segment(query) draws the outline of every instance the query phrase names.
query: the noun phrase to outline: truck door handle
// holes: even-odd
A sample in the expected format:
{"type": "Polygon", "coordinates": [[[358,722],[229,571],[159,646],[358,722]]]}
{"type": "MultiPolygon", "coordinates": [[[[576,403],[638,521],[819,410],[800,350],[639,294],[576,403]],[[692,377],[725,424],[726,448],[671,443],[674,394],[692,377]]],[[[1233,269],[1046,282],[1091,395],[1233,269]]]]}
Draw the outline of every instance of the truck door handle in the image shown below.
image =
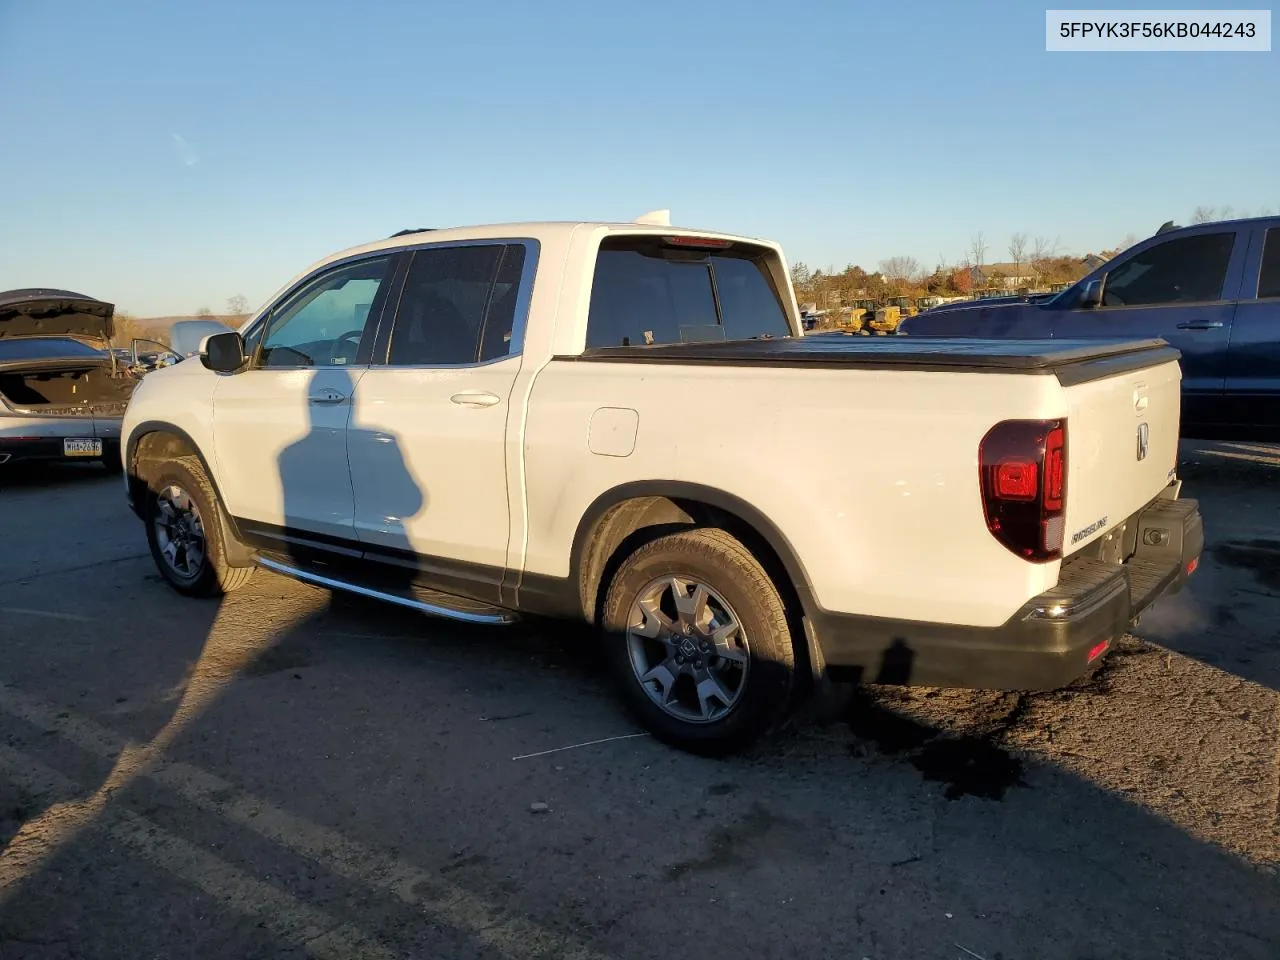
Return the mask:
{"type": "Polygon", "coordinates": [[[500,403],[500,397],[492,393],[480,391],[467,391],[452,395],[450,399],[453,403],[466,406],[487,407],[500,403]]]}
{"type": "Polygon", "coordinates": [[[1177,324],[1177,329],[1194,330],[1202,330],[1217,329],[1223,327],[1223,322],[1197,321],[1191,321],[1177,324]]]}
{"type": "Polygon", "coordinates": [[[309,396],[309,402],[316,404],[336,404],[348,399],[347,395],[333,388],[325,388],[320,391],[309,396]]]}

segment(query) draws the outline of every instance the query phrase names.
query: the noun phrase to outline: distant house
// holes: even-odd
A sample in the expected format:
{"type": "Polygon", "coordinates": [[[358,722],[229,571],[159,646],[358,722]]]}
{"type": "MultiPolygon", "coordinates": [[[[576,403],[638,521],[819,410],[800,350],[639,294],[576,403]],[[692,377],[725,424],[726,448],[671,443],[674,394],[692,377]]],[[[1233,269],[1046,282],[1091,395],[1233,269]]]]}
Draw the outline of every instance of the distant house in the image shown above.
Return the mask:
{"type": "Polygon", "coordinates": [[[972,268],[971,273],[974,289],[978,290],[992,288],[1015,289],[1033,285],[1036,279],[1031,272],[1029,262],[1019,264],[1008,262],[989,264],[972,268]]]}
{"type": "Polygon", "coordinates": [[[1081,258],[1081,262],[1087,271],[1092,271],[1101,266],[1110,260],[1113,254],[1110,252],[1105,252],[1098,254],[1090,253],[1081,258]]]}

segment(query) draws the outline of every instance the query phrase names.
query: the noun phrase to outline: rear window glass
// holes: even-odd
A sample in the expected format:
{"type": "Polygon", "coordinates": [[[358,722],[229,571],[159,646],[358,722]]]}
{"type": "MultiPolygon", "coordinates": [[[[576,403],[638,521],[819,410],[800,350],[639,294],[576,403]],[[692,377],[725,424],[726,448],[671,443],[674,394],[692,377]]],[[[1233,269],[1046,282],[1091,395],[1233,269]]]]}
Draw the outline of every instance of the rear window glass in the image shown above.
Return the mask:
{"type": "Polygon", "coordinates": [[[1262,260],[1257,297],[1261,299],[1280,298],[1280,228],[1272,228],[1267,231],[1262,260]]]}
{"type": "Polygon", "coordinates": [[[659,237],[606,239],[598,255],[593,281],[587,335],[587,347],[630,346],[788,336],[790,331],[783,308],[767,268],[768,251],[746,245],[725,250],[707,251],[665,246],[659,237]]]}
{"type": "Polygon", "coordinates": [[[66,357],[75,358],[105,358],[105,352],[72,338],[43,337],[0,339],[0,360],[32,360],[53,359],[66,357]]]}

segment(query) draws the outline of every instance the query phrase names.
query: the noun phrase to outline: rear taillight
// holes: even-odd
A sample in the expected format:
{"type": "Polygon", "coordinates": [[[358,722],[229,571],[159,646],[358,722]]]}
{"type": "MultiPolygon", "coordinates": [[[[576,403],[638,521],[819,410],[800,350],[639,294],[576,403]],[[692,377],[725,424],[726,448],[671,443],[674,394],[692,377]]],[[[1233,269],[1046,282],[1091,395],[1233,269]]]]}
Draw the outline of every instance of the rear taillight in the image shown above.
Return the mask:
{"type": "Polygon", "coordinates": [[[1064,535],[1067,464],[1066,420],[1012,420],[998,423],[984,437],[979,446],[980,485],[985,517],[989,530],[1001,544],[1019,556],[1031,561],[1044,562],[1061,558],[1064,535]]]}

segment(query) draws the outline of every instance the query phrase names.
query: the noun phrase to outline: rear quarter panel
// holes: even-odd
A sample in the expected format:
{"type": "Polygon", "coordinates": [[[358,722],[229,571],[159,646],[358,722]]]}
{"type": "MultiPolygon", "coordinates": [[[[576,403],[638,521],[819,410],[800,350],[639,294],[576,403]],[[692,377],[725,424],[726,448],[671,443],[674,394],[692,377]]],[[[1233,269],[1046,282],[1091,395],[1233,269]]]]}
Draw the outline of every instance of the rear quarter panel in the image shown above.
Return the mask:
{"type": "Polygon", "coordinates": [[[998,544],[986,529],[978,485],[978,443],[994,422],[1011,417],[1055,417],[1065,414],[1063,390],[1053,376],[703,365],[633,364],[554,360],[540,371],[530,394],[523,445],[527,526],[523,562],[529,572],[567,577],[572,546],[580,520],[593,501],[614,487],[645,479],[697,483],[737,496],[770,519],[789,544],[804,570],[818,604],[826,610],[911,620],[993,626],[1003,623],[1022,603],[1056,583],[1059,564],[1029,565],[998,544]]]}

